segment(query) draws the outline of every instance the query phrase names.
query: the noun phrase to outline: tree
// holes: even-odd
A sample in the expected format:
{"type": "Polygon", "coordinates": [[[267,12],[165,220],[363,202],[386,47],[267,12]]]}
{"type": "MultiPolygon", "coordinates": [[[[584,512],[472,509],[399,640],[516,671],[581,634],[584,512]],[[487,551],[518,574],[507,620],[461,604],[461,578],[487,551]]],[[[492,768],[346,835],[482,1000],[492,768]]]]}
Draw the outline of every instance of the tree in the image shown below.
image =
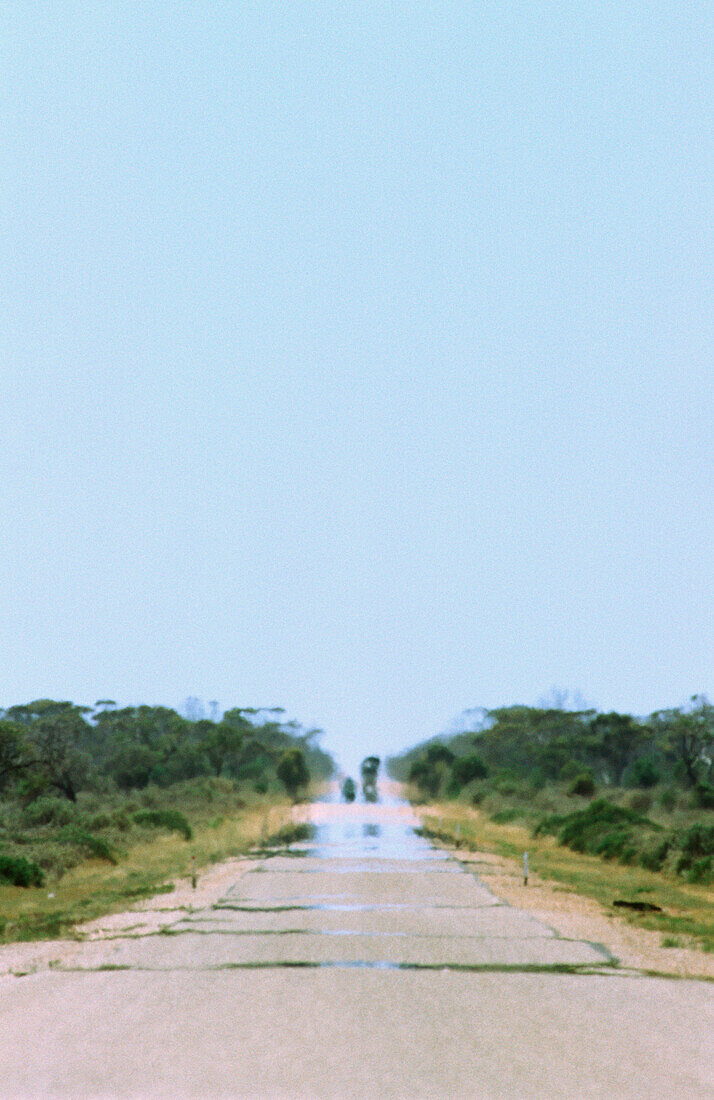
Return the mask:
{"type": "Polygon", "coordinates": [[[89,709],[63,703],[55,704],[50,701],[41,701],[49,705],[43,707],[28,729],[28,737],[39,767],[48,783],[71,801],[76,801],[78,791],[86,784],[91,773],[91,760],[87,750],[87,739],[90,728],[82,715],[89,709]]]}
{"type": "Polygon", "coordinates": [[[701,769],[710,765],[714,749],[714,708],[704,696],[694,695],[691,700],[692,706],[688,711],[677,709],[659,712],[651,717],[655,729],[659,729],[671,757],[681,765],[689,785],[694,786],[699,782],[701,769]]]}
{"type": "Polygon", "coordinates": [[[165,784],[205,772],[205,758],[191,737],[194,726],[172,709],[142,705],[118,710],[106,709],[95,714],[92,741],[92,751],[100,766],[113,777],[116,783],[124,789],[146,786],[150,781],[165,784]]]}
{"type": "MultiPolygon", "coordinates": [[[[229,766],[237,767],[249,736],[250,724],[245,721],[243,728],[235,723],[225,720],[218,724],[206,723],[209,728],[203,731],[204,735],[201,742],[202,747],[214,773],[217,777],[229,766]]],[[[203,722],[198,724],[203,727],[203,722]]]]}
{"type": "Polygon", "coordinates": [[[443,744],[439,743],[434,743],[429,746],[426,752],[426,760],[431,765],[445,764],[447,767],[451,766],[455,758],[453,751],[443,744]]]}
{"type": "Polygon", "coordinates": [[[35,763],[35,758],[30,745],[28,741],[25,728],[18,723],[4,719],[0,719],[0,789],[4,788],[11,779],[23,773],[35,763]]]}
{"type": "Polygon", "coordinates": [[[293,799],[297,798],[298,791],[309,783],[310,777],[302,750],[298,748],[292,748],[284,752],[277,765],[277,776],[285,787],[287,792],[293,799]]]}
{"type": "Polygon", "coordinates": [[[476,779],[485,778],[488,774],[488,769],[480,755],[474,753],[463,757],[459,757],[454,760],[452,764],[452,775],[458,784],[463,786],[476,779]]]}
{"type": "Polygon", "coordinates": [[[592,737],[591,744],[592,751],[599,757],[606,777],[614,786],[621,786],[623,775],[627,767],[649,738],[649,731],[637,723],[632,716],[611,712],[604,714],[599,714],[592,720],[590,728],[592,737]]]}

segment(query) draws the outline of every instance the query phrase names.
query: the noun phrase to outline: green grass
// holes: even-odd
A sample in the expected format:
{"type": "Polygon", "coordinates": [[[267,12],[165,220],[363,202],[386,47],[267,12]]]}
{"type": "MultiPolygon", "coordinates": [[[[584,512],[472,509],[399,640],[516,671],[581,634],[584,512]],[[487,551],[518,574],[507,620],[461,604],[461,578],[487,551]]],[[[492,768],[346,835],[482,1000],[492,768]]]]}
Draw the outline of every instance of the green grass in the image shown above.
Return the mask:
{"type": "Polygon", "coordinates": [[[147,809],[134,813],[134,819],[137,824],[149,827],[178,832],[187,841],[192,839],[192,829],[184,814],[175,809],[151,810],[147,809]]]}
{"type": "Polygon", "coordinates": [[[458,831],[461,848],[490,852],[517,861],[520,866],[524,851],[528,851],[531,873],[592,898],[611,909],[614,899],[634,900],[645,893],[648,901],[662,908],[662,913],[640,913],[612,909],[633,925],[657,931],[664,935],[682,937],[708,951],[714,950],[714,891],[710,886],[685,882],[672,876],[639,867],[609,861],[559,845],[555,838],[547,835],[533,836],[531,828],[516,822],[499,824],[481,810],[452,803],[442,803],[419,808],[427,834],[455,844],[458,831]]]}
{"type": "Polygon", "coordinates": [[[253,794],[237,800],[234,790],[214,793],[214,797],[203,798],[200,792],[189,789],[183,793],[183,815],[191,822],[192,838],[188,842],[182,833],[163,831],[132,826],[125,835],[114,865],[103,858],[85,858],[52,881],[48,876],[43,887],[0,885],[0,941],[7,942],[51,938],[71,934],[76,923],[123,910],[138,900],[174,890],[170,880],[191,877],[194,871],[269,843],[288,843],[306,827],[293,824],[291,803],[283,796],[253,794]]]}

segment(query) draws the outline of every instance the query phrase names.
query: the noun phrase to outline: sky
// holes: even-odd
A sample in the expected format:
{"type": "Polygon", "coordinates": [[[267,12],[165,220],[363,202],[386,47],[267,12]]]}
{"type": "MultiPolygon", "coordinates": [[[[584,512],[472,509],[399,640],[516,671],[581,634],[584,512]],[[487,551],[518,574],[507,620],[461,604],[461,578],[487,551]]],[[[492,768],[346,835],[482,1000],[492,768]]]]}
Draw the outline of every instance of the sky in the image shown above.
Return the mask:
{"type": "Polygon", "coordinates": [[[579,693],[592,706],[644,714],[714,690],[714,396],[713,347],[714,11],[710,3],[321,2],[5,3],[0,6],[0,707],[43,697],[179,705],[189,694],[230,706],[280,706],[305,725],[325,728],[322,744],[349,768],[367,752],[391,753],[447,727],[464,708],[538,702],[553,686],[579,693]]]}

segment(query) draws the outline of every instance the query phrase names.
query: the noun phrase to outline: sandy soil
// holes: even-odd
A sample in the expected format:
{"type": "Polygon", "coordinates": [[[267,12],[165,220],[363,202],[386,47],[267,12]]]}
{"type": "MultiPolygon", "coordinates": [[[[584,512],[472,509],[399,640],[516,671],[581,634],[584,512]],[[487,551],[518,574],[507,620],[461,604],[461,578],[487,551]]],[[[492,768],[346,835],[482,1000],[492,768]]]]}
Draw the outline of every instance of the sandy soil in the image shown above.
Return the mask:
{"type": "MultiPolygon", "coordinates": [[[[714,955],[687,948],[662,948],[660,933],[637,928],[592,900],[558,884],[546,881],[531,873],[528,887],[523,887],[520,867],[515,861],[484,852],[467,852],[449,849],[459,861],[472,867],[492,892],[516,908],[532,914],[565,937],[603,944],[618,960],[622,968],[679,977],[714,978],[714,955]]],[[[256,865],[256,860],[234,858],[204,869],[199,875],[195,890],[188,879],[175,880],[173,891],[141,902],[126,911],[102,917],[76,927],[76,938],[0,945],[0,975],[25,974],[50,969],[60,961],[70,963],[84,942],[128,936],[135,937],[151,935],[190,912],[212,906],[247,871],[256,865]]],[[[338,818],[360,817],[365,808],[359,804],[317,803],[295,808],[294,818],[319,824],[338,818]]],[[[380,805],[380,817],[411,824],[419,822],[410,805],[380,805]]]]}
{"type": "Polygon", "coordinates": [[[122,936],[140,937],[154,934],[192,911],[206,908],[217,902],[236,881],[259,861],[247,859],[233,858],[205,869],[197,876],[196,889],[187,878],[173,880],[174,891],[139,902],[129,910],[104,916],[76,926],[75,938],[0,945],[0,976],[15,974],[26,974],[52,968],[60,961],[70,963],[79,952],[84,942],[109,939],[122,936]]]}
{"type": "Polygon", "coordinates": [[[473,867],[485,884],[499,897],[516,907],[534,915],[563,936],[603,944],[618,960],[623,969],[641,970],[679,977],[714,978],[714,955],[690,948],[662,948],[660,933],[634,927],[593,900],[578,894],[567,887],[543,880],[531,872],[528,887],[523,886],[521,869],[517,862],[488,853],[449,850],[463,863],[473,867]]]}

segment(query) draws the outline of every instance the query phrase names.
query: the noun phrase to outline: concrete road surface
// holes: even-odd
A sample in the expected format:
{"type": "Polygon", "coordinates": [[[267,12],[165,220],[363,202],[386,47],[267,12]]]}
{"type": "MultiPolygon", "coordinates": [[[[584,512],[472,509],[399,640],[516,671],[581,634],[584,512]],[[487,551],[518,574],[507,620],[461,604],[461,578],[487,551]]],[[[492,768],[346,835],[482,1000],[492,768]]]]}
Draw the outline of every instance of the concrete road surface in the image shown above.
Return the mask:
{"type": "Polygon", "coordinates": [[[472,871],[417,837],[408,807],[389,804],[313,807],[317,838],[268,856],[237,881],[214,906],[185,914],[162,933],[83,943],[45,972],[0,980],[0,1097],[20,1097],[689,1097],[714,1095],[713,988],[706,982],[668,980],[621,972],[602,945],[563,938],[532,917],[496,899],[472,871]]]}

